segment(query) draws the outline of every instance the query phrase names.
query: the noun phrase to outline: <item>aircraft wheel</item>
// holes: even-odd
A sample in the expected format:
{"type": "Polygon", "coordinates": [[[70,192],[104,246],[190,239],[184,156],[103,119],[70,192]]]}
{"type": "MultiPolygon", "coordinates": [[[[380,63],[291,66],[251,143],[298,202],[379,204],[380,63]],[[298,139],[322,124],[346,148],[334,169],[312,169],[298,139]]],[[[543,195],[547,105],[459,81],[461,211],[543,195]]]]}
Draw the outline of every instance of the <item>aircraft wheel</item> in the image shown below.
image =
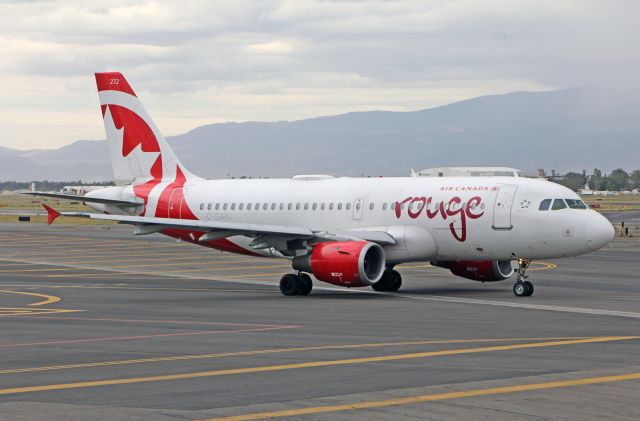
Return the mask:
{"type": "Polygon", "coordinates": [[[304,273],[301,273],[298,275],[301,285],[300,291],[297,293],[300,295],[309,295],[313,287],[313,284],[311,278],[308,274],[304,273]]]}
{"type": "Polygon", "coordinates": [[[302,283],[300,279],[297,275],[293,274],[285,274],[280,281],[280,289],[282,294],[286,296],[291,296],[299,294],[301,287],[300,289],[302,283]]]}
{"type": "Polygon", "coordinates": [[[395,270],[390,270],[389,273],[389,277],[390,281],[388,291],[395,292],[399,290],[402,284],[402,278],[399,272],[395,270]]]}
{"type": "Polygon", "coordinates": [[[526,296],[527,296],[528,288],[525,282],[519,281],[514,284],[513,289],[514,294],[519,297],[526,296]]]}
{"type": "Polygon", "coordinates": [[[372,289],[379,292],[383,292],[387,291],[391,288],[391,284],[392,282],[391,277],[388,272],[389,271],[384,271],[383,275],[379,281],[371,285],[372,289]]]}
{"type": "Polygon", "coordinates": [[[534,289],[534,284],[529,281],[525,281],[522,283],[524,283],[527,289],[525,296],[529,296],[533,295],[534,289]]]}

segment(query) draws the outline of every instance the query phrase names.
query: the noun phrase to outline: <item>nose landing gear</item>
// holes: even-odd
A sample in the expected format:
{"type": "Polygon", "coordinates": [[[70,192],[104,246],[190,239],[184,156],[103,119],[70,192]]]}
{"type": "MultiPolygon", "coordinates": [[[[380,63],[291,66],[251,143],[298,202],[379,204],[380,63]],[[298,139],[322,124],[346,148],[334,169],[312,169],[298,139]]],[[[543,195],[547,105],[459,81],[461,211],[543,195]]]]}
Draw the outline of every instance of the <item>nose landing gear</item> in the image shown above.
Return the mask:
{"type": "Polygon", "coordinates": [[[534,285],[530,281],[526,280],[529,276],[525,273],[528,267],[531,262],[530,260],[519,259],[516,277],[516,282],[513,287],[513,291],[515,295],[519,297],[526,296],[531,296],[534,291],[534,285]]]}

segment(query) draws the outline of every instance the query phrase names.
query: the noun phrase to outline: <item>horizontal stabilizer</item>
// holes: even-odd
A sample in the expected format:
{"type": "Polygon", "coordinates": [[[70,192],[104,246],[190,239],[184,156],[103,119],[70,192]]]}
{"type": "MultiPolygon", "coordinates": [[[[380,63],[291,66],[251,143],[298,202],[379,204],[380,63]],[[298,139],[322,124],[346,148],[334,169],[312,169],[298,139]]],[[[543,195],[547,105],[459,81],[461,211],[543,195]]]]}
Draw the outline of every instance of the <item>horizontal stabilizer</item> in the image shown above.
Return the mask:
{"type": "Polygon", "coordinates": [[[82,196],[83,195],[72,195],[59,193],[37,192],[24,192],[24,194],[35,196],[48,197],[61,199],[66,200],[79,201],[93,203],[108,204],[120,207],[130,207],[143,206],[145,203],[139,202],[125,201],[121,200],[102,198],[82,196]]]}
{"type": "Polygon", "coordinates": [[[43,206],[47,212],[48,220],[47,218],[48,225],[51,225],[55,220],[55,219],[61,215],[60,212],[59,212],[52,208],[47,205],[43,205],[43,206]]]}

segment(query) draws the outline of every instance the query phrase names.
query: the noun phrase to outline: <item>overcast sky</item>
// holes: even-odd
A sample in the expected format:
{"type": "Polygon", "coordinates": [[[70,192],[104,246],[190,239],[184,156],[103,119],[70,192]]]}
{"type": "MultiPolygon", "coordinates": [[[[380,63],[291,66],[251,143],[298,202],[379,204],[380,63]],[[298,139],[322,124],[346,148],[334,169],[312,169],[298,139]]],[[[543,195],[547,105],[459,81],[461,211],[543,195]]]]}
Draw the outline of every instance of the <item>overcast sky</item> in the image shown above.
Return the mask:
{"type": "Polygon", "coordinates": [[[93,73],[97,71],[122,71],[165,135],[179,134],[205,123],[256,120],[264,121],[287,120],[365,110],[411,110],[422,109],[482,95],[520,90],[535,91],[596,84],[610,80],[637,80],[640,31],[640,2],[575,0],[526,1],[502,0],[387,1],[156,1],[142,2],[124,1],[0,1],[0,108],[1,146],[23,149],[55,148],[79,139],[99,139],[104,137],[93,73]]]}

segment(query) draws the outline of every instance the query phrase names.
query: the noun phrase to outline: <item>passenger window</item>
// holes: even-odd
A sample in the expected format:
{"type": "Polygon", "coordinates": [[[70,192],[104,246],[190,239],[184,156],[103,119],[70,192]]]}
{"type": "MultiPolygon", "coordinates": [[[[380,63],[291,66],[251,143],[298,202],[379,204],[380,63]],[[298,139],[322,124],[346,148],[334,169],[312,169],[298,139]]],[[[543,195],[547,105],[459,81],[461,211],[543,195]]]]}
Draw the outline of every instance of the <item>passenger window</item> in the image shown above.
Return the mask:
{"type": "Polygon", "coordinates": [[[212,209],[212,205],[210,202],[207,206],[207,210],[211,211],[210,210],[212,209]]]}
{"type": "Polygon", "coordinates": [[[566,203],[567,203],[569,208],[574,209],[587,209],[587,207],[581,200],[577,199],[565,199],[566,203]]]}
{"type": "Polygon", "coordinates": [[[251,211],[252,207],[252,205],[253,204],[249,203],[247,205],[247,210],[250,211],[251,211]]]}
{"type": "Polygon", "coordinates": [[[220,209],[220,204],[218,203],[215,204],[215,209],[216,211],[220,209]]]}
{"type": "Polygon", "coordinates": [[[239,206],[239,210],[242,211],[243,209],[244,204],[242,203],[240,203],[239,206]]]}
{"type": "Polygon", "coordinates": [[[263,210],[268,210],[268,203],[264,203],[263,206],[263,210]]]}
{"type": "Polygon", "coordinates": [[[346,210],[350,210],[351,208],[351,203],[347,203],[345,208],[346,210]]]}
{"type": "Polygon", "coordinates": [[[333,210],[334,206],[334,203],[330,203],[329,206],[329,210],[333,210]]]}
{"type": "Polygon", "coordinates": [[[200,210],[204,210],[204,203],[201,203],[200,206],[200,210]]]}
{"type": "Polygon", "coordinates": [[[275,210],[276,209],[276,205],[277,204],[273,203],[271,205],[271,210],[275,210]]]}
{"type": "Polygon", "coordinates": [[[300,210],[301,206],[301,203],[296,203],[296,210],[300,210]]]}
{"type": "Polygon", "coordinates": [[[231,210],[235,210],[235,203],[232,203],[231,206],[231,210]]]}
{"type": "Polygon", "coordinates": [[[309,203],[305,203],[304,206],[304,210],[308,210],[309,208],[309,203]]]}
{"type": "Polygon", "coordinates": [[[552,206],[552,210],[558,210],[566,208],[567,206],[563,199],[555,199],[553,202],[552,206]]]}
{"type": "Polygon", "coordinates": [[[288,210],[292,210],[292,203],[288,203],[287,208],[288,210]]]}
{"type": "Polygon", "coordinates": [[[280,203],[279,210],[282,211],[284,210],[284,203],[280,203]]]}
{"type": "Polygon", "coordinates": [[[382,205],[382,210],[385,211],[387,210],[387,204],[385,201],[382,205]]]}
{"type": "Polygon", "coordinates": [[[317,209],[317,203],[313,203],[312,208],[314,211],[317,209]]]}
{"type": "Polygon", "coordinates": [[[337,205],[337,209],[340,210],[342,209],[342,203],[338,203],[337,205]]]}
{"type": "Polygon", "coordinates": [[[257,203],[255,205],[255,210],[258,211],[260,210],[260,205],[261,204],[257,203]]]}
{"type": "Polygon", "coordinates": [[[360,210],[361,206],[361,204],[359,201],[356,205],[356,210],[360,210]]]}
{"type": "Polygon", "coordinates": [[[227,210],[227,206],[228,206],[226,202],[224,205],[223,203],[223,210],[227,210]]]}
{"type": "Polygon", "coordinates": [[[325,203],[323,203],[325,202],[321,203],[321,210],[325,210],[325,203]]]}
{"type": "Polygon", "coordinates": [[[551,203],[551,199],[545,199],[541,201],[539,208],[539,210],[544,211],[548,210],[550,206],[551,203]]]}
{"type": "Polygon", "coordinates": [[[369,209],[372,210],[374,209],[374,204],[372,201],[369,206],[369,209]]]}

